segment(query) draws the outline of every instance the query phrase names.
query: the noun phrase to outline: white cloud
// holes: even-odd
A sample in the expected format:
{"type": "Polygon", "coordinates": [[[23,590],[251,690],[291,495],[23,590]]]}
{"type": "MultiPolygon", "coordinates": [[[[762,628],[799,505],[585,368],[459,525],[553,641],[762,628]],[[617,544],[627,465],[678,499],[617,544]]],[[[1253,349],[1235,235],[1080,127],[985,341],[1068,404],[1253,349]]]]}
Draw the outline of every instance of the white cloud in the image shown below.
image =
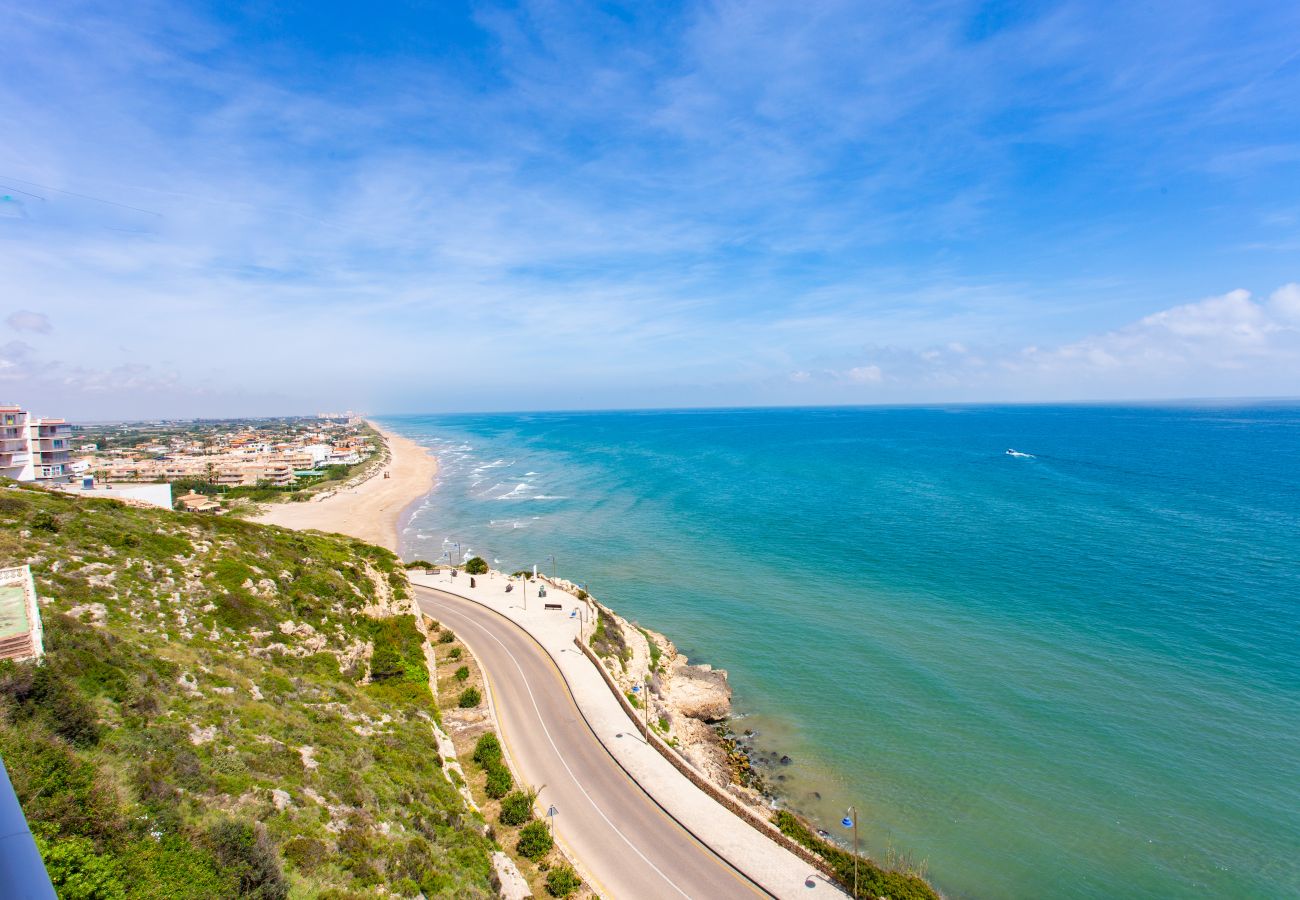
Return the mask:
{"type": "Polygon", "coordinates": [[[1283,321],[1300,325],[1300,283],[1293,282],[1283,286],[1273,293],[1270,298],[1269,307],[1273,314],[1283,321]]]}
{"type": "Polygon", "coordinates": [[[48,334],[52,333],[52,325],[48,317],[44,314],[28,310],[17,310],[9,315],[5,320],[6,324],[15,331],[48,334]]]}
{"type": "Polygon", "coordinates": [[[1197,370],[1258,368],[1266,362],[1294,366],[1300,364],[1300,331],[1276,314],[1275,309],[1290,315],[1292,294],[1285,288],[1277,292],[1269,307],[1254,301],[1248,291],[1239,290],[1159,311],[1117,330],[1093,336],[1049,350],[1028,347],[1011,367],[1046,374],[1070,372],[1078,375],[1124,373],[1165,377],[1197,370]]]}
{"type": "Polygon", "coordinates": [[[847,371],[846,376],[850,381],[858,383],[879,384],[883,379],[883,373],[879,366],[873,365],[853,367],[847,371]]]}

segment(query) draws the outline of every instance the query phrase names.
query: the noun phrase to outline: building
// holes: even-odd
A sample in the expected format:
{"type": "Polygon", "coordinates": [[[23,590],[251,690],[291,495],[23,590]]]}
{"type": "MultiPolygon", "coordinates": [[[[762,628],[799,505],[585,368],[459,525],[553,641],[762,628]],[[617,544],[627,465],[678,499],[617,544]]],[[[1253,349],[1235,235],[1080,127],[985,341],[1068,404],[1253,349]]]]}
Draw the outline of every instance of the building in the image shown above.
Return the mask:
{"type": "Polygon", "coordinates": [[[0,659],[11,659],[15,660],[38,659],[43,655],[43,634],[35,587],[29,565],[0,569],[0,659]]]}
{"type": "Polygon", "coordinates": [[[169,483],[116,485],[110,484],[95,484],[92,478],[86,477],[77,482],[59,486],[59,490],[82,497],[108,499],[116,500],[133,505],[150,506],[165,509],[172,509],[172,487],[169,483]]]}
{"type": "Polygon", "coordinates": [[[20,481],[42,481],[51,482],[66,481],[71,474],[71,426],[63,419],[37,418],[17,405],[0,406],[0,475],[20,481]]]}
{"type": "Polygon", "coordinates": [[[217,512],[221,510],[221,503],[208,496],[195,492],[191,492],[178,497],[177,501],[186,511],[197,512],[217,512]]]}

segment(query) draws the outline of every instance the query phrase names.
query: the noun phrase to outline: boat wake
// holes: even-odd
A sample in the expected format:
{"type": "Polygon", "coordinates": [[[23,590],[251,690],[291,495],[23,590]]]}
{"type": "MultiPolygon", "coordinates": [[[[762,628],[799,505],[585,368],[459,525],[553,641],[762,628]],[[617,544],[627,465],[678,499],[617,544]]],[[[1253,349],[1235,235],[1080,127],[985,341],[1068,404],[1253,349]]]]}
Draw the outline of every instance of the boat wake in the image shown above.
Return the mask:
{"type": "Polygon", "coordinates": [[[1005,455],[1017,458],[1033,459],[1036,458],[1034,455],[1015,450],[1016,449],[1006,449],[1005,455]]]}

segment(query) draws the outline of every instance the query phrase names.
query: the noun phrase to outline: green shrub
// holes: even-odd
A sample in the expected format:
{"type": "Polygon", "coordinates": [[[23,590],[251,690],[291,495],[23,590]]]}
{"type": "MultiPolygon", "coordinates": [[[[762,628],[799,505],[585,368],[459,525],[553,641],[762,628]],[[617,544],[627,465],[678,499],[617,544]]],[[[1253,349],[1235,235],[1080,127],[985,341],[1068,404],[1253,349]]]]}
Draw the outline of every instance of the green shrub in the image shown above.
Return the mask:
{"type": "Polygon", "coordinates": [[[457,704],[459,708],[465,709],[477,707],[481,701],[481,696],[479,691],[474,687],[470,687],[462,691],[458,698],[457,704]]]}
{"type": "Polygon", "coordinates": [[[489,570],[488,564],[480,557],[476,556],[467,561],[464,566],[465,573],[472,575],[478,575],[487,574],[489,570]]]}
{"type": "Polygon", "coordinates": [[[456,639],[454,632],[449,629],[443,629],[439,635],[438,640],[439,644],[448,644],[454,642],[456,639]]]}
{"type": "Polygon", "coordinates": [[[497,735],[492,732],[486,732],[477,740],[472,757],[475,762],[485,767],[491,762],[499,762],[502,757],[502,749],[497,735]]]}
{"type": "Polygon", "coordinates": [[[448,652],[447,660],[456,661],[460,659],[463,653],[463,649],[460,647],[454,647],[448,652]]]}
{"type": "Polygon", "coordinates": [[[589,595],[587,591],[583,589],[579,589],[576,595],[577,599],[584,602],[589,599],[589,595]]]}
{"type": "Polygon", "coordinates": [[[208,830],[208,842],[217,858],[238,876],[239,896],[271,900],[283,900],[288,896],[289,884],[281,870],[277,850],[261,823],[250,823],[223,818],[208,830]]]}
{"type": "Polygon", "coordinates": [[[543,822],[534,820],[525,825],[520,834],[516,849],[522,855],[533,860],[538,860],[545,856],[553,847],[553,839],[546,826],[543,822]]]}
{"type": "Polygon", "coordinates": [[[484,767],[487,774],[485,789],[486,794],[493,799],[500,799],[506,796],[513,786],[513,780],[510,772],[501,761],[492,761],[484,767]]]}
{"type": "Polygon", "coordinates": [[[285,858],[291,862],[298,870],[309,874],[328,861],[330,855],[328,846],[318,839],[299,836],[285,843],[282,851],[285,858]]]}
{"type": "Polygon", "coordinates": [[[574,870],[569,865],[561,865],[554,868],[547,874],[546,883],[547,891],[553,896],[562,898],[568,896],[576,891],[581,887],[582,883],[574,870]]]}
{"type": "Polygon", "coordinates": [[[405,563],[405,567],[408,569],[426,569],[426,570],[434,568],[434,564],[426,560],[418,559],[405,563]]]}
{"type": "Polygon", "coordinates": [[[96,853],[93,842],[83,837],[71,837],[48,841],[36,834],[36,841],[51,881],[61,900],[125,900],[127,893],[122,881],[123,873],[120,864],[110,855],[96,853]]]}
{"type": "Polygon", "coordinates": [[[533,819],[533,803],[536,795],[530,792],[516,791],[505,796],[501,801],[501,808],[499,820],[502,824],[513,826],[523,825],[533,819]]]}
{"type": "Polygon", "coordinates": [[[470,673],[467,666],[461,666],[455,671],[454,676],[456,680],[464,682],[464,681],[468,680],[470,673]]]}

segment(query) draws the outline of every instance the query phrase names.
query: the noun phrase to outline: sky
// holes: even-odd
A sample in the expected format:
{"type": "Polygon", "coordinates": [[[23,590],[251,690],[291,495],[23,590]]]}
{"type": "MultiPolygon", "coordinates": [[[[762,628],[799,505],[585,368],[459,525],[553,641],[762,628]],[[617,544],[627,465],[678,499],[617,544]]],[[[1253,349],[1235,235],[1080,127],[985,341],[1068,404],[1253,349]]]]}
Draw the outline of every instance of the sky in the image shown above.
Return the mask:
{"type": "Polygon", "coordinates": [[[749,405],[1071,401],[1300,395],[1300,4],[1243,2],[607,3],[84,3],[0,1],[0,400],[75,419],[294,414],[348,408],[375,413],[749,405]]]}

